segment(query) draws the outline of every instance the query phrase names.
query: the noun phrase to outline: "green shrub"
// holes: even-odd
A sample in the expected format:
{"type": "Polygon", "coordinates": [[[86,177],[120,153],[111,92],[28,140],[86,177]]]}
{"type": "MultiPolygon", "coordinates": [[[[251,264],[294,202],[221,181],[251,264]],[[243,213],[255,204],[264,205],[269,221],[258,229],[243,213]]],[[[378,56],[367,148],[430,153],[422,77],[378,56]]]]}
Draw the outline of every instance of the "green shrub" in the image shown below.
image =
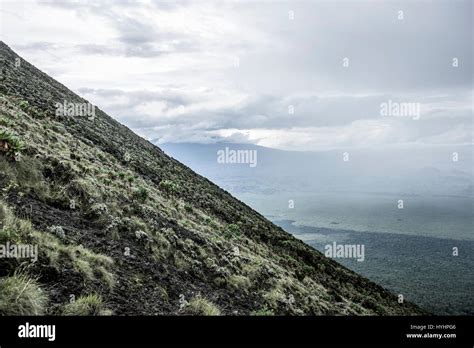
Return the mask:
{"type": "Polygon", "coordinates": [[[106,309],[102,299],[100,295],[94,294],[90,294],[92,295],[82,296],[73,302],[66,304],[63,308],[62,314],[68,316],[91,316],[110,315],[111,311],[106,309]]]}
{"type": "Polygon", "coordinates": [[[141,203],[145,203],[149,197],[149,193],[145,188],[141,187],[139,187],[139,188],[133,191],[132,196],[133,199],[141,203]]]}
{"type": "Polygon", "coordinates": [[[44,179],[42,172],[41,162],[37,159],[30,157],[25,157],[19,162],[13,162],[8,158],[0,155],[0,178],[6,185],[10,184],[19,187],[23,193],[34,192],[40,200],[47,200],[50,195],[50,190],[48,185],[44,179]]]}
{"type": "Polygon", "coordinates": [[[9,211],[7,206],[2,202],[0,200],[0,227],[3,227],[7,218],[8,214],[9,216],[9,211]]]}
{"type": "Polygon", "coordinates": [[[1,119],[0,117],[0,125],[2,126],[11,127],[15,124],[13,122],[8,119],[2,117],[1,119]]]}
{"type": "Polygon", "coordinates": [[[118,225],[118,227],[119,231],[129,233],[133,233],[138,230],[148,231],[147,230],[147,225],[141,219],[136,216],[132,216],[131,218],[127,217],[123,217],[120,221],[118,225]]]}
{"type": "Polygon", "coordinates": [[[44,118],[44,112],[37,108],[38,107],[32,106],[28,108],[27,109],[28,112],[32,117],[37,118],[44,118]]]}
{"type": "Polygon", "coordinates": [[[50,266],[55,268],[59,271],[63,269],[67,266],[72,267],[81,275],[84,281],[94,282],[98,280],[104,285],[106,289],[112,289],[115,284],[115,277],[111,272],[114,262],[110,257],[96,253],[80,245],[66,245],[57,237],[50,233],[45,233],[33,231],[33,242],[37,244],[40,251],[47,259],[50,266]]]}
{"type": "Polygon", "coordinates": [[[178,250],[172,254],[173,260],[174,265],[180,270],[186,270],[189,266],[189,261],[186,255],[180,250],[178,250]]]}
{"type": "Polygon", "coordinates": [[[192,213],[193,211],[193,206],[191,204],[187,203],[184,206],[184,210],[189,213],[192,213]]]}
{"type": "Polygon", "coordinates": [[[20,101],[19,105],[22,110],[27,110],[29,106],[29,102],[25,100],[21,100],[23,101],[20,101]]]}
{"type": "Polygon", "coordinates": [[[236,224],[229,224],[225,230],[224,229],[224,234],[223,232],[225,238],[229,239],[238,238],[236,239],[240,238],[240,232],[241,234],[240,226],[236,224]]]}
{"type": "Polygon", "coordinates": [[[239,275],[233,275],[229,277],[227,281],[228,285],[230,288],[240,292],[245,291],[246,291],[251,287],[251,283],[248,277],[243,276],[239,275]]]}
{"type": "Polygon", "coordinates": [[[96,200],[100,200],[100,192],[88,181],[84,179],[80,178],[75,178],[65,185],[65,190],[69,199],[74,199],[76,202],[80,202],[82,205],[86,205],[91,199],[96,200]]]}
{"type": "Polygon", "coordinates": [[[24,145],[17,136],[16,136],[11,132],[5,129],[0,129],[0,152],[3,152],[6,156],[12,160],[16,160],[17,156],[25,149],[24,145]]]}
{"type": "Polygon", "coordinates": [[[108,208],[106,204],[104,203],[95,203],[90,206],[90,207],[87,213],[88,218],[96,219],[107,216],[108,212],[108,208]]]}
{"type": "Polygon", "coordinates": [[[179,187],[177,184],[170,180],[164,180],[159,183],[159,188],[164,192],[169,195],[171,195],[175,194],[179,192],[179,187]]]}
{"type": "Polygon", "coordinates": [[[252,312],[251,311],[251,315],[256,316],[273,316],[274,314],[273,310],[267,308],[269,307],[265,306],[260,309],[252,312]]]}
{"type": "Polygon", "coordinates": [[[202,296],[197,296],[195,297],[189,301],[189,303],[187,307],[187,312],[192,315],[215,316],[217,316],[221,314],[220,310],[212,303],[206,299],[201,297],[202,296]]]}
{"type": "Polygon", "coordinates": [[[154,256],[158,260],[165,259],[169,257],[171,250],[171,245],[166,236],[171,236],[169,237],[175,236],[175,232],[170,228],[166,229],[162,229],[161,231],[154,233],[153,238],[154,242],[151,248],[154,256]]]}
{"type": "Polygon", "coordinates": [[[0,279],[0,315],[43,315],[46,311],[46,306],[48,302],[48,298],[44,291],[40,288],[36,281],[24,274],[16,274],[12,276],[0,279]]]}
{"type": "Polygon", "coordinates": [[[63,226],[53,225],[55,226],[50,226],[47,230],[51,233],[55,235],[58,238],[64,240],[66,236],[63,228],[61,227],[63,226]]]}
{"type": "Polygon", "coordinates": [[[60,270],[66,265],[71,265],[75,270],[83,275],[85,280],[94,281],[99,280],[108,288],[112,288],[115,284],[114,276],[111,272],[114,263],[112,259],[104,255],[95,253],[81,245],[65,245],[60,239],[64,239],[64,230],[59,226],[54,226],[48,230],[53,233],[38,232],[34,229],[29,221],[17,218],[14,215],[6,204],[0,201],[0,245],[7,241],[18,244],[23,243],[37,244],[41,254],[45,256],[49,261],[49,265],[60,270]]]}
{"type": "Polygon", "coordinates": [[[31,237],[33,232],[33,228],[30,222],[25,220],[19,219],[14,215],[9,207],[4,203],[0,201],[0,243],[4,243],[8,241],[11,243],[21,243],[26,241],[31,237]]]}

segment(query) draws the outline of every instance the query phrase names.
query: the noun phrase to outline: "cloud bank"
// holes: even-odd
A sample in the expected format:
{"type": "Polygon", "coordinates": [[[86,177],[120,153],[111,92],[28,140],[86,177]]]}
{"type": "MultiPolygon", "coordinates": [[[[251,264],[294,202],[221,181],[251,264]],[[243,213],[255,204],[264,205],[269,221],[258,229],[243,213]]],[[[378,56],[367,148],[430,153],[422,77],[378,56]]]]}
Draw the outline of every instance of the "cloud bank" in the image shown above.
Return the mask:
{"type": "Polygon", "coordinates": [[[354,147],[361,148],[459,145],[472,144],[472,75],[472,1],[442,1],[430,3],[423,1],[376,1],[235,2],[81,1],[1,1],[2,39],[22,56],[142,135],[155,142],[194,142],[209,143],[223,141],[247,142],[291,150],[321,150],[354,147]],[[396,103],[417,103],[420,108],[419,118],[380,115],[381,104],[390,100],[396,103]]]}

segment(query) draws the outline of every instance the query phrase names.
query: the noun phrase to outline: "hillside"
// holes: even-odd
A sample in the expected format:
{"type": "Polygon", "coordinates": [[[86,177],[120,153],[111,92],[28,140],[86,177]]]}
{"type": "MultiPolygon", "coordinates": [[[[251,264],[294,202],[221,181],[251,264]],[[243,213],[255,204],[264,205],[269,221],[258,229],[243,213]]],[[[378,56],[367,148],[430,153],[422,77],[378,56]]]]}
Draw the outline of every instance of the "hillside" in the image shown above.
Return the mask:
{"type": "Polygon", "coordinates": [[[38,245],[38,260],[33,263],[26,259],[0,258],[0,314],[98,314],[131,315],[188,314],[217,315],[408,315],[425,313],[411,303],[399,304],[395,295],[333,261],[271,223],[262,216],[209,181],[163,153],[159,148],[141,138],[96,107],[95,117],[73,116],[56,116],[56,103],[88,103],[80,97],[24,60],[15,66],[17,55],[1,41],[0,134],[0,244],[38,245]]]}

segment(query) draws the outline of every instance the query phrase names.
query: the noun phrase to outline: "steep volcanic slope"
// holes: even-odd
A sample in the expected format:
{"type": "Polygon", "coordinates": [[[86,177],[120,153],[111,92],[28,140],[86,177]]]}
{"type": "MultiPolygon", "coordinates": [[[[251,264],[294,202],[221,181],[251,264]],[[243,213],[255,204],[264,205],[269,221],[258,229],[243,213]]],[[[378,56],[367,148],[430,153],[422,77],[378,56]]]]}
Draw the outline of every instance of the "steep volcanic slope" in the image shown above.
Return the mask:
{"type": "Polygon", "coordinates": [[[1,56],[0,119],[0,244],[38,246],[39,260],[0,258],[0,314],[113,314],[117,315],[156,314],[317,314],[418,314],[424,312],[410,303],[399,304],[396,296],[329,259],[276,226],[217,186],[166,155],[157,147],[141,138],[97,108],[95,118],[79,116],[56,116],[56,103],[87,103],[83,99],[24,60],[18,62],[16,54],[3,41],[0,45],[1,56]]]}

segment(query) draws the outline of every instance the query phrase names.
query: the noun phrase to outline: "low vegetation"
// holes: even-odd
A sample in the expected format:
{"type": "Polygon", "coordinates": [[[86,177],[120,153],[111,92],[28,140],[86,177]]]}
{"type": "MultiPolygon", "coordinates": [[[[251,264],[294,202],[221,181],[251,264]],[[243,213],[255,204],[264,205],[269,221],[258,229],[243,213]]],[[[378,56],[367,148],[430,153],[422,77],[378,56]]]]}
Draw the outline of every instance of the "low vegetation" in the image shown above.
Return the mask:
{"type": "Polygon", "coordinates": [[[47,313],[48,296],[44,290],[39,285],[35,279],[23,273],[15,273],[14,275],[2,278],[0,278],[0,315],[43,315],[47,313]]]}
{"type": "Polygon", "coordinates": [[[0,153],[2,153],[9,159],[14,161],[18,160],[19,156],[25,147],[22,141],[16,136],[11,132],[5,129],[0,129],[0,153]]]}
{"type": "Polygon", "coordinates": [[[62,314],[68,316],[93,316],[112,315],[111,311],[106,308],[103,302],[102,297],[96,294],[92,294],[90,295],[82,296],[75,300],[65,305],[63,309],[62,314]]]}
{"type": "Polygon", "coordinates": [[[136,315],[177,314],[210,315],[251,314],[255,315],[362,314],[385,314],[398,315],[424,313],[410,303],[399,304],[395,296],[324,256],[279,228],[217,186],[166,155],[158,148],[139,137],[98,109],[94,121],[84,117],[55,117],[55,102],[64,100],[80,103],[85,101],[25,61],[19,70],[11,66],[17,55],[0,41],[0,51],[6,72],[0,90],[0,243],[30,244],[38,247],[38,259],[35,264],[26,259],[0,259],[0,314],[24,313],[74,315],[136,315]],[[70,303],[71,295],[79,297],[70,303]]]}
{"type": "Polygon", "coordinates": [[[221,313],[219,309],[212,303],[206,299],[200,296],[197,296],[190,300],[190,301],[187,308],[187,313],[191,314],[192,315],[215,316],[219,316],[221,313]]]}

